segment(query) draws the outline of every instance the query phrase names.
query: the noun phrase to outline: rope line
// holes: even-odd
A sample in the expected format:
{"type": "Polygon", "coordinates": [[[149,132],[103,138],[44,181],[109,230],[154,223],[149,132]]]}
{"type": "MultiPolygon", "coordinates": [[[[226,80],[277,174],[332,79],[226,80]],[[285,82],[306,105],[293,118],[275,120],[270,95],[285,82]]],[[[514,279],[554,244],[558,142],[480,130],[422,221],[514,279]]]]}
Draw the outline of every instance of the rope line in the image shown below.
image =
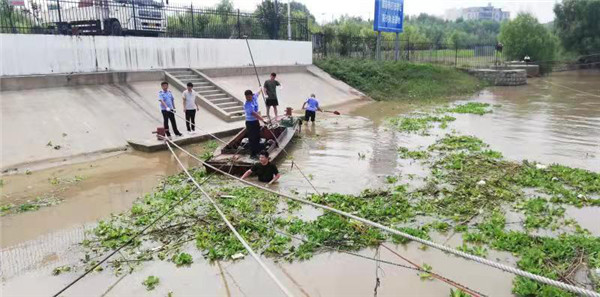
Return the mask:
{"type": "Polygon", "coordinates": [[[326,210],[355,220],[390,233],[404,237],[408,239],[445,252],[495,268],[542,283],[560,288],[571,292],[586,296],[595,297],[600,297],[600,293],[590,290],[538,275],[507,265],[473,255],[424,239],[412,235],[366,219],[328,206],[312,202],[305,199],[278,192],[268,188],[258,185],[252,183],[227,173],[197,158],[176,144],[169,141],[175,146],[205,166],[221,173],[247,185],[252,186],[285,198],[326,210]]]}
{"type": "MultiPolygon", "coordinates": [[[[151,222],[143,229],[136,234],[129,240],[125,243],[109,254],[97,263],[87,270],[81,275],[64,287],[52,296],[56,297],[68,289],[86,276],[95,269],[121,250],[122,249],[133,242],[136,238],[140,236],[147,230],[170,212],[179,205],[196,191],[196,188],[187,194],[178,201],[170,208],[165,211],[161,215],[151,222]]],[[[211,173],[203,182],[203,183],[207,181],[212,175],[211,173]]]]}
{"type": "Polygon", "coordinates": [[[543,79],[541,80],[552,85],[560,87],[566,89],[583,94],[590,96],[596,97],[600,98],[600,95],[584,91],[576,89],[566,86],[552,82],[548,80],[543,80],[543,79]]]}
{"type": "Polygon", "coordinates": [[[200,186],[180,160],[175,153],[173,149],[169,143],[171,141],[167,141],[166,143],[170,151],[177,162],[189,178],[190,181],[195,185],[197,189],[201,191],[204,196],[209,200],[217,212],[228,227],[248,252],[258,263],[269,276],[277,285],[286,296],[294,296],[280,281],[273,273],[264,263],[248,244],[242,236],[238,232],[235,228],[227,218],[218,205],[208,193],[200,186]]]}
{"type": "MultiPolygon", "coordinates": [[[[130,240],[119,247],[81,275],[66,286],[62,288],[59,292],[52,296],[56,297],[68,289],[86,276],[96,268],[105,262],[117,253],[121,253],[120,251],[125,247],[133,242],[133,240],[140,236],[144,235],[143,233],[148,230],[151,226],[155,224],[166,215],[172,211],[194,193],[198,189],[193,189],[192,191],[183,197],[152,222],[151,222],[143,229],[133,236],[130,240]]],[[[210,178],[215,175],[216,172],[212,172],[199,184],[202,185],[209,181],[210,178]]],[[[222,168],[228,164],[223,164],[218,168],[222,168]]],[[[230,171],[235,161],[233,161],[229,170],[230,171]]],[[[189,152],[185,152],[189,155],[189,152]]]]}
{"type": "MultiPolygon", "coordinates": [[[[276,229],[271,229],[275,232],[289,237],[303,242],[313,244],[325,248],[329,250],[346,254],[360,258],[389,265],[407,269],[419,272],[425,272],[450,285],[462,290],[467,293],[475,297],[487,296],[486,295],[469,288],[441,275],[431,271],[426,271],[421,267],[417,265],[414,267],[409,266],[394,262],[379,259],[348,251],[343,250],[335,247],[307,240],[302,238],[276,229]]],[[[404,258],[407,262],[412,263],[404,258]]]]}

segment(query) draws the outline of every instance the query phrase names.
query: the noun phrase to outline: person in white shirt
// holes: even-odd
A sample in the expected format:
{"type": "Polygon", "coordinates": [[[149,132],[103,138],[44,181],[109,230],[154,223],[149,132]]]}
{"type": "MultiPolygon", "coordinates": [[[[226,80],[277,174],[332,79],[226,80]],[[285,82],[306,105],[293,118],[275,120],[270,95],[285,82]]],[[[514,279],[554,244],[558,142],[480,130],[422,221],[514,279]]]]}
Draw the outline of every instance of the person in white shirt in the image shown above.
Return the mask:
{"type": "Polygon", "coordinates": [[[183,103],[185,111],[186,126],[188,133],[193,134],[195,133],[195,115],[199,108],[198,103],[197,105],[196,99],[197,93],[193,89],[193,85],[191,82],[187,84],[187,89],[182,93],[183,99],[183,103]]]}

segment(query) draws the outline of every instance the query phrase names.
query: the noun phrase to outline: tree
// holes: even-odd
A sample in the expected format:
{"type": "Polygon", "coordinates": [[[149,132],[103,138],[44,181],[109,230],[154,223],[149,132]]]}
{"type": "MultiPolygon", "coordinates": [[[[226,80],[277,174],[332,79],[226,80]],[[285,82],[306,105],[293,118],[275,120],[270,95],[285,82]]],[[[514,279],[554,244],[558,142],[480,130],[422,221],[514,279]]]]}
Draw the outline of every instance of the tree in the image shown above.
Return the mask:
{"type": "Polygon", "coordinates": [[[256,7],[255,13],[259,19],[262,27],[268,34],[270,39],[278,39],[279,34],[279,28],[280,20],[284,18],[284,5],[280,3],[276,6],[274,2],[270,0],[264,0],[256,7]]]}
{"type": "Polygon", "coordinates": [[[514,20],[503,23],[500,30],[500,34],[498,38],[504,45],[504,49],[503,54],[510,59],[522,59],[527,55],[534,61],[550,61],[554,59],[557,46],[557,40],[555,36],[541,24],[530,14],[519,14],[514,20]]]}
{"type": "Polygon", "coordinates": [[[600,51],[600,0],[565,0],[560,4],[556,4],[554,10],[556,17],[554,26],[564,48],[570,51],[574,51],[580,54],[588,54],[600,51]]]}

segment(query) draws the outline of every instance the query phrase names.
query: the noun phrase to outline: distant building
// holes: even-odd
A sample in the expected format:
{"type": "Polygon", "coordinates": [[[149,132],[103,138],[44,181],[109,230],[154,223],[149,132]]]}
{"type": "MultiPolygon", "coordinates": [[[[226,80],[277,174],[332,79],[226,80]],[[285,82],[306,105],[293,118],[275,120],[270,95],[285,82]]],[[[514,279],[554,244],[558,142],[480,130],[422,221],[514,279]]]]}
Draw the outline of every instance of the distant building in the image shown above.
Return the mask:
{"type": "Polygon", "coordinates": [[[455,20],[461,18],[465,20],[488,20],[500,22],[504,20],[508,20],[510,17],[510,12],[506,12],[499,8],[494,8],[491,3],[484,7],[473,7],[458,9],[452,9],[446,10],[445,17],[448,20],[455,20]]]}

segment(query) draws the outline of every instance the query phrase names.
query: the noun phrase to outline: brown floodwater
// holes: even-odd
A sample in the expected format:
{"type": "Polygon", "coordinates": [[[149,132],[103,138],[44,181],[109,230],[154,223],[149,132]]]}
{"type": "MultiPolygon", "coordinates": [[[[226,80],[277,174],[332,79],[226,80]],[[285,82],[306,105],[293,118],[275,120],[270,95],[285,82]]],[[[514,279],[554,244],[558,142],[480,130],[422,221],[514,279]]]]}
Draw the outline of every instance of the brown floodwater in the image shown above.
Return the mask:
{"type": "MultiPolygon", "coordinates": [[[[64,200],[59,204],[32,212],[0,217],[2,296],[44,296],[57,290],[77,276],[76,271],[51,277],[51,270],[58,265],[77,265],[82,251],[75,245],[84,238],[84,230],[103,217],[128,209],[135,198],[153,191],[161,177],[180,171],[168,152],[149,154],[125,152],[116,156],[85,163],[37,171],[30,175],[3,176],[2,202],[20,203],[50,193],[64,200]],[[85,177],[81,182],[54,185],[48,181],[54,177],[70,180],[75,176],[85,177]]],[[[480,138],[512,160],[528,159],[547,163],[558,163],[600,172],[600,97],[599,71],[562,72],[542,79],[530,79],[527,86],[489,88],[467,99],[499,105],[491,115],[458,115],[448,128],[480,138]],[[577,93],[568,88],[581,90],[587,93],[577,93]]],[[[274,189],[287,192],[314,193],[313,189],[292,164],[297,164],[319,192],[358,193],[367,188],[386,187],[386,176],[398,176],[416,186],[425,172],[418,163],[398,158],[397,147],[422,148],[434,142],[436,134],[426,137],[395,132],[385,127],[385,117],[409,113],[420,108],[417,104],[377,102],[360,106],[349,115],[338,116],[319,114],[317,125],[304,125],[301,136],[287,149],[291,156],[284,156],[278,165],[284,176],[274,189]]],[[[194,256],[194,264],[188,268],[176,268],[171,262],[154,262],[145,264],[134,273],[121,279],[108,272],[92,273],[63,296],[163,296],[172,291],[174,295],[233,296],[280,296],[278,289],[253,260],[246,258],[237,262],[207,263],[194,246],[186,249],[194,256]],[[156,275],[162,281],[155,291],[147,292],[140,282],[149,275],[156,275]]],[[[297,296],[359,296],[372,295],[375,284],[375,262],[338,253],[316,255],[310,262],[278,263],[267,260],[269,266],[297,296]]],[[[416,243],[406,245],[394,247],[398,252],[419,264],[428,263],[437,272],[490,296],[511,295],[512,275],[430,249],[422,250],[416,243]]],[[[413,271],[382,264],[381,285],[378,290],[379,296],[447,296],[451,287],[439,281],[424,281],[413,271]]],[[[567,214],[596,235],[600,235],[598,220],[600,208],[567,208],[567,214]]],[[[435,235],[434,240],[456,247],[462,242],[458,236],[435,235]]],[[[506,253],[490,252],[488,258],[513,265],[515,260],[506,253]]],[[[407,264],[382,248],[381,259],[407,264]]],[[[189,147],[196,153],[202,152],[202,144],[189,147]]],[[[373,257],[375,250],[365,249],[361,254],[373,257]]],[[[189,167],[196,164],[180,154],[189,167]]]]}

